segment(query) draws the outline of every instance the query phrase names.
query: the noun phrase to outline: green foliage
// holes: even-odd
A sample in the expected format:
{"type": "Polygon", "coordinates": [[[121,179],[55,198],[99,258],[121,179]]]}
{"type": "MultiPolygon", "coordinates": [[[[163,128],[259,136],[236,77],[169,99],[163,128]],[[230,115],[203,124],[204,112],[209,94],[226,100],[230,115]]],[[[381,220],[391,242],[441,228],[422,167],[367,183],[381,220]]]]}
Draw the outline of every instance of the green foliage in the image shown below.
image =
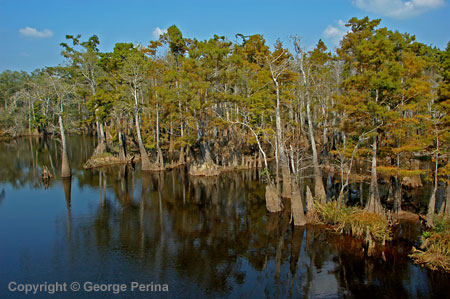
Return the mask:
{"type": "Polygon", "coordinates": [[[437,233],[450,233],[450,218],[448,217],[443,216],[435,215],[434,222],[435,227],[434,227],[433,231],[437,233]]]}
{"type": "Polygon", "coordinates": [[[173,25],[167,29],[167,33],[161,36],[161,40],[168,42],[171,53],[176,56],[180,56],[184,54],[187,50],[186,46],[186,42],[183,38],[181,31],[179,30],[177,26],[173,25]]]}

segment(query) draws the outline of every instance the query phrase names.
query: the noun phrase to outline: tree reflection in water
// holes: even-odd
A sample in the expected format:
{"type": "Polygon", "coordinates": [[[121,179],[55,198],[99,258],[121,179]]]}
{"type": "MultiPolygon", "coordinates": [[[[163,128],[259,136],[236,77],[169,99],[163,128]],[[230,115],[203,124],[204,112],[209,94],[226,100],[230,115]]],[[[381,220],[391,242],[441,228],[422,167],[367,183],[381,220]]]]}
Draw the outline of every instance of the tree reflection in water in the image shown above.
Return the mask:
{"type": "MultiPolygon", "coordinates": [[[[60,161],[59,144],[51,139],[45,140],[33,138],[0,143],[0,158],[3,164],[0,177],[2,195],[0,210],[5,208],[3,203],[14,200],[14,190],[28,189],[29,195],[44,189],[39,173],[44,165],[54,172],[55,178],[51,180],[49,189],[41,192],[59,191],[56,196],[65,197],[65,220],[55,222],[64,230],[46,231],[46,239],[54,240],[55,245],[40,243],[35,253],[50,251],[52,258],[60,261],[61,267],[49,267],[45,273],[61,279],[110,282],[149,281],[169,283],[174,291],[171,295],[249,296],[292,297],[390,297],[395,298],[412,297],[445,296],[449,276],[432,272],[413,265],[406,257],[411,245],[400,240],[384,248],[377,248],[371,257],[365,257],[360,240],[342,236],[318,226],[294,227],[291,221],[289,202],[284,202],[285,212],[270,214],[266,213],[264,201],[264,184],[259,181],[259,174],[255,171],[230,172],[219,177],[207,178],[188,176],[183,169],[161,172],[143,172],[125,165],[88,171],[82,170],[81,165],[94,149],[94,143],[86,137],[69,137],[69,155],[73,171],[72,179],[59,180],[57,171],[60,161]]],[[[3,253],[3,258],[15,260],[23,254],[11,250],[3,253]]],[[[15,279],[27,277],[27,273],[17,270],[15,279]]],[[[400,229],[403,233],[414,235],[413,230],[406,227],[400,229]]],[[[34,242],[21,239],[28,247],[37,246],[34,242]]],[[[60,218],[57,211],[47,217],[60,218]]],[[[46,255],[42,253],[41,258],[45,261],[46,255]]]]}

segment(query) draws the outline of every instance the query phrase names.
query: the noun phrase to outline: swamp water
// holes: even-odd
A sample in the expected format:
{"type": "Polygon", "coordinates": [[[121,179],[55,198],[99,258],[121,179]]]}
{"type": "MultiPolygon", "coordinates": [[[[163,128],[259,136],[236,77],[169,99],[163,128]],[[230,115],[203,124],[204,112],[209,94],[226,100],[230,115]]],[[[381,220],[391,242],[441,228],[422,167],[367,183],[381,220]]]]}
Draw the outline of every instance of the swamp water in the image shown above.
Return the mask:
{"type": "MultiPolygon", "coordinates": [[[[365,257],[360,241],[334,233],[317,226],[293,227],[288,215],[266,213],[264,199],[264,185],[258,181],[258,174],[254,171],[228,173],[216,178],[204,178],[190,177],[180,170],[146,174],[125,166],[110,167],[100,170],[83,170],[81,166],[94,150],[94,138],[72,135],[68,138],[73,178],[61,180],[58,175],[60,167],[59,141],[55,138],[26,138],[0,143],[0,298],[26,297],[24,292],[11,292],[8,288],[9,282],[28,283],[80,282],[82,290],[57,293],[56,298],[75,297],[195,297],[220,297],[367,298],[448,298],[450,291],[450,275],[427,270],[413,264],[407,257],[411,247],[400,239],[370,257],[365,257]],[[85,282],[101,284],[126,284],[127,290],[115,296],[112,291],[87,292],[82,289],[85,282]],[[131,282],[166,285],[169,292],[131,291],[131,282]],[[44,165],[56,176],[47,185],[42,182],[41,170],[44,165]]],[[[38,292],[36,297],[49,297],[48,292],[38,292]]]]}

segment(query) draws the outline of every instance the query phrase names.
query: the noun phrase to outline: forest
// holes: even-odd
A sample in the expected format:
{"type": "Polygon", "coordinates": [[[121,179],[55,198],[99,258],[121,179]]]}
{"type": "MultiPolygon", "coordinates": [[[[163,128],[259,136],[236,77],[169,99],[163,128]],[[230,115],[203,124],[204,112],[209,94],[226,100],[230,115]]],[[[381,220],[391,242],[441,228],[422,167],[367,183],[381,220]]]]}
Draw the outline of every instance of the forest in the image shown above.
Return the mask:
{"type": "Polygon", "coordinates": [[[369,196],[360,202],[365,211],[381,215],[402,212],[402,189],[421,187],[424,181],[432,185],[426,220],[427,226],[434,227],[434,213],[450,216],[450,44],[443,50],[418,42],[413,35],[379,27],[381,19],[351,18],[346,25],[349,30],[335,51],[330,51],[320,39],[312,50],[306,50],[299,36],[292,36],[288,46],[278,40],[272,47],[267,45],[264,36],[236,34],[236,43],[217,35],[205,41],[185,37],[174,24],[156,41],[150,41],[148,45],[117,43],[111,52],[99,51],[100,39],[95,35],[84,39],[79,35],[67,35],[61,46],[61,55],[66,59],[62,65],[40,69],[32,72],[5,71],[0,74],[0,134],[6,138],[29,135],[54,135],[61,139],[62,162],[61,177],[71,177],[70,160],[66,150],[66,134],[91,134],[97,136],[97,144],[93,155],[83,166],[89,168],[140,161],[142,171],[159,171],[185,166],[191,176],[218,176],[221,172],[237,169],[260,168],[266,182],[266,207],[269,212],[283,211],[283,198],[291,200],[292,214],[295,225],[303,225],[314,218],[313,211],[326,209],[327,195],[325,179],[330,172],[339,185],[339,190],[333,200],[337,208],[345,205],[351,184],[369,184],[369,196]],[[305,200],[299,179],[307,175],[313,181],[312,191],[307,187],[305,200]],[[436,196],[439,187],[445,192],[445,201],[438,208],[436,196]],[[385,184],[389,191],[386,199],[381,200],[379,184],[385,184]]]}

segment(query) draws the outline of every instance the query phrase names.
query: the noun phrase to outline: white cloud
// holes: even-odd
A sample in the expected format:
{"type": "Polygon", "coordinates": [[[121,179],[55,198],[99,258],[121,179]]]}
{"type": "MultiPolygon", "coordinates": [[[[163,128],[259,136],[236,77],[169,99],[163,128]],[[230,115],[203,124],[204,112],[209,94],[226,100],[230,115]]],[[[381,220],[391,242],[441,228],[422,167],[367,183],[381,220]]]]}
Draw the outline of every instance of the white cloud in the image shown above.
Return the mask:
{"type": "Polygon", "coordinates": [[[323,36],[333,42],[333,43],[336,47],[347,32],[349,28],[345,27],[345,22],[342,20],[338,20],[337,24],[336,26],[330,25],[328,25],[326,29],[323,32],[323,36]]]}
{"type": "Polygon", "coordinates": [[[353,4],[359,8],[363,10],[371,12],[390,17],[402,19],[407,18],[413,17],[421,14],[429,10],[435,9],[440,7],[445,4],[445,0],[411,0],[407,1],[399,0],[353,0],[353,4]]]}
{"type": "Polygon", "coordinates": [[[161,29],[160,27],[156,27],[153,32],[153,36],[156,38],[159,38],[159,36],[165,33],[167,33],[167,29],[161,29]]]}
{"type": "Polygon", "coordinates": [[[26,37],[39,38],[47,38],[53,36],[53,32],[52,31],[48,29],[44,29],[43,31],[38,31],[37,29],[29,27],[25,27],[25,28],[19,30],[20,34],[26,37]]]}

